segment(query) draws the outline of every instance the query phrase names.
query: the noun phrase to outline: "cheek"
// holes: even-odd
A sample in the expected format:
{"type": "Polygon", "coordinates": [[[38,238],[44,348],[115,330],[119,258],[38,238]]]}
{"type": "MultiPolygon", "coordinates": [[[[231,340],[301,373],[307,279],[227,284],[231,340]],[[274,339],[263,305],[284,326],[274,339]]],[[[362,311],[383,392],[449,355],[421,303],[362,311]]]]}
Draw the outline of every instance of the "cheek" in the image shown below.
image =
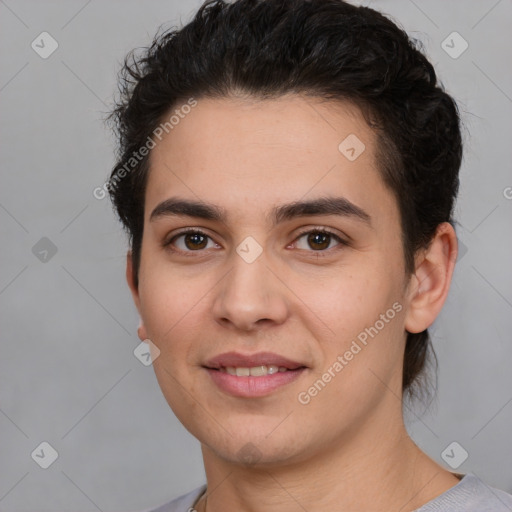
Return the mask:
{"type": "Polygon", "coordinates": [[[147,328],[155,330],[154,334],[162,333],[163,329],[168,329],[179,322],[180,318],[186,317],[187,312],[191,311],[200,298],[196,297],[199,291],[198,287],[199,283],[197,275],[188,275],[187,270],[173,268],[164,255],[160,253],[160,249],[156,249],[152,247],[147,247],[143,252],[141,264],[139,282],[139,292],[141,306],[147,328]]]}
{"type": "Polygon", "coordinates": [[[160,348],[162,360],[166,359],[169,354],[186,351],[186,339],[179,343],[175,342],[182,330],[197,313],[195,306],[197,302],[194,287],[187,286],[183,279],[179,279],[177,275],[173,275],[154,265],[149,268],[143,269],[139,283],[139,292],[141,308],[141,313],[149,338],[160,348]]]}
{"type": "Polygon", "coordinates": [[[348,274],[342,274],[337,278],[333,276],[327,280],[323,280],[322,285],[314,287],[303,286],[297,289],[297,295],[306,298],[305,302],[318,316],[331,331],[331,335],[340,340],[346,340],[355,336],[366,327],[378,320],[380,315],[390,308],[395,301],[399,300],[398,288],[391,283],[389,279],[382,279],[384,274],[370,268],[348,274]]]}
{"type": "Polygon", "coordinates": [[[370,369],[385,380],[399,369],[404,346],[404,316],[405,308],[401,291],[400,273],[385,272],[384,268],[373,263],[361,271],[355,271],[339,280],[331,280],[329,284],[323,284],[321,290],[309,295],[308,299],[323,324],[329,328],[325,330],[326,335],[318,339],[318,350],[323,353],[322,367],[319,372],[330,370],[338,374],[333,367],[341,355],[343,368],[339,375],[343,375],[332,388],[339,386],[350,388],[361,386],[367,388],[377,378],[371,374],[370,369]]]}
{"type": "Polygon", "coordinates": [[[197,404],[190,396],[201,396],[196,388],[195,369],[197,362],[197,340],[204,339],[204,329],[201,328],[208,313],[205,302],[200,300],[203,294],[199,283],[193,284],[187,279],[164,271],[153,265],[150,270],[148,268],[141,277],[139,289],[141,304],[141,312],[147,331],[148,336],[160,351],[159,357],[153,362],[154,371],[165,398],[170,406],[181,419],[196,415],[195,408],[197,404]]]}

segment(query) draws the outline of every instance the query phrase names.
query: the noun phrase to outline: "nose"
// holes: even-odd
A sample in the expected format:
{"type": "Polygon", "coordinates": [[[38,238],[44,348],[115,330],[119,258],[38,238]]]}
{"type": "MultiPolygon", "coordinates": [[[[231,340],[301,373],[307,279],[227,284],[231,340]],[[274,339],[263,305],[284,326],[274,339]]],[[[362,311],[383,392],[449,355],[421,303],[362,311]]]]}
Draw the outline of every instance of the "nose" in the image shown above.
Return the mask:
{"type": "Polygon", "coordinates": [[[289,307],[286,295],[286,288],[274,272],[269,268],[264,252],[257,260],[250,263],[246,262],[237,254],[233,254],[233,266],[217,288],[217,294],[214,300],[212,311],[216,321],[224,327],[242,331],[250,331],[281,324],[285,321],[289,314],[289,307]]]}

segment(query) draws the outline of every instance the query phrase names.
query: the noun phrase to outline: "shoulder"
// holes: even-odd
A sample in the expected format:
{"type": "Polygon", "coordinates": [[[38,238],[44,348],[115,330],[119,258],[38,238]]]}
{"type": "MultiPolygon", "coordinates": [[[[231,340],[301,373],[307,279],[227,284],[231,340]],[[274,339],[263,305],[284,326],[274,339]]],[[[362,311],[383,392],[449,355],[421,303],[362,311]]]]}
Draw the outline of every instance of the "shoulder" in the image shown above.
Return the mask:
{"type": "Polygon", "coordinates": [[[188,493],[181,496],[154,509],[146,510],[142,512],[191,512],[194,510],[193,507],[196,502],[201,495],[206,489],[206,485],[202,485],[204,486],[199,487],[188,493]]]}
{"type": "Polygon", "coordinates": [[[432,512],[436,511],[451,512],[510,512],[512,509],[512,495],[488,485],[475,475],[471,474],[466,474],[458,484],[436,498],[415,511],[416,512],[432,512]]]}

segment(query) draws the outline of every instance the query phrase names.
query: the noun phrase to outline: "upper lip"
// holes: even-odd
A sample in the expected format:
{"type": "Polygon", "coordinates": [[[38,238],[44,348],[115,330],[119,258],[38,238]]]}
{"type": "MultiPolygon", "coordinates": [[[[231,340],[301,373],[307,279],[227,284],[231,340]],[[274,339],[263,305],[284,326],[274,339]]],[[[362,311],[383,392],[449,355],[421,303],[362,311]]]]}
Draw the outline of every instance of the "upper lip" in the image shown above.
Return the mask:
{"type": "Polygon", "coordinates": [[[305,365],[274,353],[268,352],[262,352],[246,355],[236,352],[227,352],[214,357],[209,360],[205,363],[206,368],[217,369],[229,367],[246,367],[250,368],[264,365],[269,366],[273,365],[280,367],[284,367],[290,370],[305,367],[305,365]]]}

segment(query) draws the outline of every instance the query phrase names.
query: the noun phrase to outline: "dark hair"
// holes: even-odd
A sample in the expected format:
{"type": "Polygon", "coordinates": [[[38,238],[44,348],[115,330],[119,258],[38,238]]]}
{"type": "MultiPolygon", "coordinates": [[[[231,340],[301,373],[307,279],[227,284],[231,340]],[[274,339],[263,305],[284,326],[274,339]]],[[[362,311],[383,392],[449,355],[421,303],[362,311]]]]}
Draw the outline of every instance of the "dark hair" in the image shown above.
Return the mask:
{"type": "MultiPolygon", "coordinates": [[[[148,155],[141,157],[139,152],[173,108],[190,98],[239,96],[258,99],[272,99],[292,92],[329,100],[347,100],[358,106],[377,136],[379,171],[396,198],[401,216],[403,246],[406,272],[413,272],[415,251],[428,246],[439,224],[446,221],[450,222],[459,183],[458,174],[462,156],[462,146],[457,105],[438,82],[433,67],[421,52],[419,44],[385,16],[370,8],[352,5],[339,0],[239,0],[229,3],[219,0],[212,0],[204,3],[192,20],[182,28],[164,31],[138,56],[132,51],[126,58],[120,76],[120,98],[111,115],[119,139],[118,158],[109,180],[109,191],[116,210],[130,237],[134,266],[134,280],[137,285],[143,230],[145,188],[149,169],[148,155]]],[[[422,374],[432,345],[426,329],[420,333],[408,333],[403,364],[403,390],[413,394],[412,385],[422,374]]]]}

